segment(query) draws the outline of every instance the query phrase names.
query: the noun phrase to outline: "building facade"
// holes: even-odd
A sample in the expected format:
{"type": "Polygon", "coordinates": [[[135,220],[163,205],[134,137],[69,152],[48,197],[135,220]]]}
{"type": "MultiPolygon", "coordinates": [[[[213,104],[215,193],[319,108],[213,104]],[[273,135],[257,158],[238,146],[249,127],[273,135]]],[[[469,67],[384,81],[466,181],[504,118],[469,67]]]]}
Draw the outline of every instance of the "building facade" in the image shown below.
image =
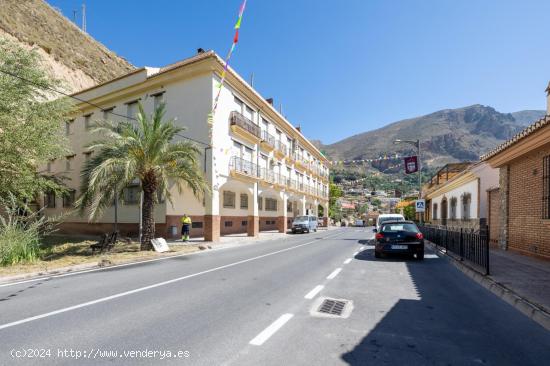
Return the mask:
{"type": "MultiPolygon", "coordinates": [[[[45,169],[49,174],[66,176],[71,193],[64,197],[56,197],[50,194],[43,197],[46,215],[67,214],[79,193],[81,167],[94,152],[85,147],[96,138],[89,129],[98,120],[121,120],[135,117],[139,102],[149,114],[162,102],[166,105],[166,119],[175,119],[177,124],[186,128],[182,135],[195,141],[203,152],[201,163],[211,191],[204,199],[196,199],[190,190],[178,191],[174,185],[171,189],[172,203],[165,200],[155,207],[155,217],[157,236],[179,237],[181,215],[186,214],[193,219],[191,236],[203,237],[209,241],[217,241],[222,234],[245,233],[255,237],[260,230],[277,230],[285,233],[289,224],[296,215],[318,215],[322,212],[324,224],[328,221],[328,193],[329,161],[292,124],[233,70],[229,68],[214,118],[209,120],[224,64],[222,59],[211,50],[163,68],[141,68],[124,76],[77,93],[72,96],[93,104],[77,103],[78,113],[69,121],[65,122],[65,128],[72,152],[65,159],[51,162],[45,169]]],[[[139,217],[140,186],[128,186],[124,191],[124,204],[117,206],[119,230],[124,234],[135,235],[138,229],[139,217]]],[[[114,207],[107,210],[97,222],[88,222],[88,217],[71,214],[65,217],[60,229],[67,233],[94,234],[112,230],[115,212],[114,207]]]]}
{"type": "MultiPolygon", "coordinates": [[[[446,226],[454,228],[463,228],[478,231],[487,224],[488,213],[488,191],[498,186],[499,180],[499,171],[483,162],[473,164],[468,162],[459,166],[464,170],[457,172],[455,168],[451,178],[434,178],[441,184],[427,185],[423,194],[426,200],[428,209],[427,213],[428,221],[433,224],[446,226]]],[[[437,173],[438,175],[445,171],[445,167],[437,173]]],[[[459,164],[452,167],[457,168],[459,164]]]]}
{"type": "Polygon", "coordinates": [[[524,254],[550,259],[550,93],[548,99],[548,113],[545,117],[534,123],[509,140],[505,142],[483,156],[482,159],[493,167],[499,170],[499,187],[491,192],[491,205],[490,210],[494,218],[494,231],[498,233],[498,246],[502,249],[509,249],[524,254]]]}

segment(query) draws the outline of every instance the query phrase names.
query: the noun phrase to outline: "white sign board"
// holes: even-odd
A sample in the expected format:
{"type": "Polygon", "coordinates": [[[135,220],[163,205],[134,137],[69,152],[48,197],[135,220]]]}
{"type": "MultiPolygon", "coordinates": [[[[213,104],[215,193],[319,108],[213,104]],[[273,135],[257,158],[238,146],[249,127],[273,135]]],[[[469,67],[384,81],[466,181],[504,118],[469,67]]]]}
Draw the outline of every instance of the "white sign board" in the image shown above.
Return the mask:
{"type": "Polygon", "coordinates": [[[156,239],[152,239],[151,242],[156,252],[165,252],[170,251],[170,249],[167,244],[166,240],[163,238],[154,238],[156,239]]]}
{"type": "Polygon", "coordinates": [[[426,204],[424,199],[420,199],[415,201],[415,208],[417,213],[421,213],[425,212],[425,204],[426,204]]]}

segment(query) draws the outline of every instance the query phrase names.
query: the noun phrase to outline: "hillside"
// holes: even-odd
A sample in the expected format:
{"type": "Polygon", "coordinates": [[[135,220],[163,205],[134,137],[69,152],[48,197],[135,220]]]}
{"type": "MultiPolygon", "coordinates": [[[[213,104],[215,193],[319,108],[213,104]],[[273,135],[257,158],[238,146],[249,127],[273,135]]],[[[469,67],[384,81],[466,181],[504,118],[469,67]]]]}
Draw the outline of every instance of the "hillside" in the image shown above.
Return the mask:
{"type": "Polygon", "coordinates": [[[80,29],[60,13],[42,0],[0,0],[0,36],[14,40],[28,48],[35,47],[43,58],[44,68],[54,76],[67,82],[65,86],[66,91],[76,91],[109,80],[133,70],[134,66],[105,47],[80,29]]]}
{"type": "Polygon", "coordinates": [[[439,166],[449,162],[472,160],[477,160],[481,154],[512,136],[528,124],[543,116],[546,111],[523,111],[512,113],[500,113],[490,106],[475,105],[461,108],[442,110],[423,116],[395,122],[379,129],[359,134],[329,145],[318,144],[332,160],[348,160],[374,158],[381,155],[399,152],[406,153],[413,150],[407,145],[394,145],[393,140],[398,139],[420,139],[423,152],[423,161],[429,166],[439,166]]]}

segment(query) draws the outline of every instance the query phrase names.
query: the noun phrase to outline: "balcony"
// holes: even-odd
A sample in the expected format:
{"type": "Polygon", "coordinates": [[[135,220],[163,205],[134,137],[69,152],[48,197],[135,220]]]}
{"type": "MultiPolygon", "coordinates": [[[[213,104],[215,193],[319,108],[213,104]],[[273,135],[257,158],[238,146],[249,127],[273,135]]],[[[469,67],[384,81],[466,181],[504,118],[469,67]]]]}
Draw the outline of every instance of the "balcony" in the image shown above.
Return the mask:
{"type": "Polygon", "coordinates": [[[264,130],[262,130],[261,133],[261,146],[264,150],[269,151],[273,151],[275,148],[275,137],[264,130]]]}
{"type": "Polygon", "coordinates": [[[261,142],[261,131],[260,127],[256,125],[250,120],[237,111],[233,111],[230,115],[230,127],[233,133],[237,135],[251,143],[255,144],[261,142]]]}
{"type": "Polygon", "coordinates": [[[307,170],[309,165],[310,164],[306,162],[305,157],[301,154],[297,152],[294,152],[293,155],[293,159],[295,163],[295,167],[296,167],[302,170],[307,170]]]}
{"type": "Polygon", "coordinates": [[[232,177],[239,178],[246,181],[256,181],[260,178],[259,175],[258,166],[250,161],[241,158],[236,156],[232,156],[230,163],[230,173],[232,177]]]}
{"type": "Polygon", "coordinates": [[[276,140],[275,143],[275,149],[274,151],[276,156],[281,159],[287,157],[288,149],[287,145],[286,145],[279,140],[276,140]]]}

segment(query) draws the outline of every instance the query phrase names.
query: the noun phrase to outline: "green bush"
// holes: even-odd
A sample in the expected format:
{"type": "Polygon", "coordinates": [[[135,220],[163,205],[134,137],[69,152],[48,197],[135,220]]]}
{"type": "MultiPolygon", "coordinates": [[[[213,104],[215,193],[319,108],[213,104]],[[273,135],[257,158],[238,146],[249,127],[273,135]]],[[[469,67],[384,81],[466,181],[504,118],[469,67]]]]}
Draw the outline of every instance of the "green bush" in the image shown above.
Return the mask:
{"type": "Polygon", "coordinates": [[[51,230],[51,224],[41,215],[41,211],[32,212],[27,205],[19,203],[11,196],[6,199],[0,199],[0,207],[4,208],[0,216],[0,265],[5,266],[36,261],[40,255],[40,237],[51,230]]]}

